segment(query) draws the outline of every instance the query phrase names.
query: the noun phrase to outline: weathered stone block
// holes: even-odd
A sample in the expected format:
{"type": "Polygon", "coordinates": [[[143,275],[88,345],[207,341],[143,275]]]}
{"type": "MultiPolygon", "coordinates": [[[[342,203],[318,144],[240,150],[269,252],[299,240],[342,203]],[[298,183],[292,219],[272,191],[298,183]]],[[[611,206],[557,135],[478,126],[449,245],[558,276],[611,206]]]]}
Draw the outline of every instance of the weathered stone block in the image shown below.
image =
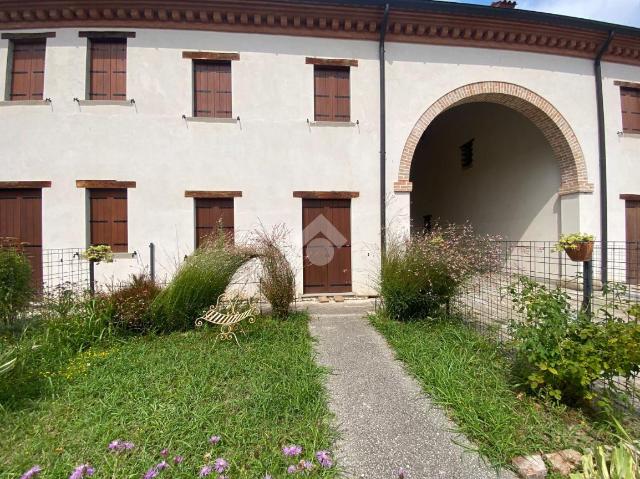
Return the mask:
{"type": "Polygon", "coordinates": [[[537,455],[523,456],[519,456],[513,459],[512,462],[519,476],[524,479],[545,479],[547,475],[547,468],[541,455],[535,454],[537,455]]]}

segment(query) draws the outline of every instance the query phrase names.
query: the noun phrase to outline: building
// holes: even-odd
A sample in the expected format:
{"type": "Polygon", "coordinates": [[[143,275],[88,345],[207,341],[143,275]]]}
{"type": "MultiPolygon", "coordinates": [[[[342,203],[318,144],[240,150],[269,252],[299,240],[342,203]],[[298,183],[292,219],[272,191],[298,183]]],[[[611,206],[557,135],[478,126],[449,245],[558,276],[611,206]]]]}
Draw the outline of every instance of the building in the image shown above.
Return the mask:
{"type": "Polygon", "coordinates": [[[404,234],[437,221],[470,221],[482,232],[498,233],[511,240],[554,240],[563,232],[587,231],[604,240],[640,241],[640,29],[508,8],[511,2],[495,2],[498,8],[414,0],[240,0],[236,1],[0,0],[0,66],[7,69],[0,82],[5,99],[0,105],[0,236],[16,236],[28,243],[37,269],[41,250],[109,243],[117,254],[114,264],[100,265],[101,278],[121,278],[149,265],[148,243],[156,244],[157,275],[168,275],[218,222],[239,238],[258,226],[284,223],[291,232],[300,293],[371,293],[380,257],[382,235],[404,234]],[[306,259],[325,249],[329,241],[331,258],[311,264],[306,259]]]}

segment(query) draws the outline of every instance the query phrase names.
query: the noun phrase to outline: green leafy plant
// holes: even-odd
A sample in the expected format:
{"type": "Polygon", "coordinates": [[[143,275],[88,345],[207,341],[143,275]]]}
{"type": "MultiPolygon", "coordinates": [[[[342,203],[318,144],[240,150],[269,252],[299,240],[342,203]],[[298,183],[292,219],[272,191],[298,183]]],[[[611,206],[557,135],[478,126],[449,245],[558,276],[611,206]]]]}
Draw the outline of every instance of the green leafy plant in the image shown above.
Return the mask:
{"type": "Polygon", "coordinates": [[[87,248],[83,253],[83,257],[88,261],[97,262],[109,263],[113,262],[113,253],[111,247],[108,245],[92,245],[87,248]]]}
{"type": "Polygon", "coordinates": [[[142,274],[140,275],[132,275],[129,281],[122,284],[112,289],[107,296],[107,299],[111,305],[112,311],[112,320],[114,325],[119,328],[138,333],[145,333],[153,327],[153,320],[151,312],[151,305],[153,301],[162,289],[147,275],[142,274]]]}
{"type": "Polygon", "coordinates": [[[622,427],[619,422],[614,419],[614,422],[621,434],[618,444],[613,449],[608,449],[602,446],[598,446],[594,451],[589,450],[582,458],[581,471],[570,475],[570,479],[640,479],[640,441],[632,439],[629,435],[622,427]]]}
{"type": "MultiPolygon", "coordinates": [[[[602,381],[613,390],[616,386],[614,378],[619,377],[628,378],[640,370],[640,325],[624,321],[611,314],[598,321],[581,311],[575,312],[571,309],[568,295],[559,289],[551,289],[528,278],[523,277],[509,288],[515,308],[522,314],[522,318],[516,319],[510,324],[517,356],[516,372],[531,391],[570,404],[576,404],[594,399],[595,395],[592,385],[597,381],[602,381]]],[[[608,405],[608,399],[601,394],[598,399],[601,406],[608,405]]]]}
{"type": "Polygon", "coordinates": [[[28,306],[33,296],[33,289],[31,283],[31,267],[27,258],[17,250],[9,248],[0,248],[0,321],[6,325],[28,306]]]}
{"type": "Polygon", "coordinates": [[[584,233],[572,233],[570,234],[566,234],[561,236],[559,240],[554,247],[554,251],[559,252],[569,250],[577,249],[579,244],[587,242],[591,242],[595,239],[593,235],[584,233]]]}
{"type": "Polygon", "coordinates": [[[161,331],[185,330],[193,328],[195,319],[206,309],[211,305],[215,305],[218,297],[224,293],[238,269],[256,254],[248,249],[231,245],[222,233],[199,248],[181,265],[170,283],[154,300],[151,307],[155,325],[161,331]]]}
{"type": "Polygon", "coordinates": [[[406,320],[437,315],[442,309],[459,290],[464,283],[476,275],[489,270],[499,262],[499,246],[495,237],[475,235],[470,225],[457,226],[450,225],[446,227],[435,226],[431,232],[414,236],[406,241],[391,241],[383,257],[378,289],[383,300],[386,313],[393,319],[406,320]]]}

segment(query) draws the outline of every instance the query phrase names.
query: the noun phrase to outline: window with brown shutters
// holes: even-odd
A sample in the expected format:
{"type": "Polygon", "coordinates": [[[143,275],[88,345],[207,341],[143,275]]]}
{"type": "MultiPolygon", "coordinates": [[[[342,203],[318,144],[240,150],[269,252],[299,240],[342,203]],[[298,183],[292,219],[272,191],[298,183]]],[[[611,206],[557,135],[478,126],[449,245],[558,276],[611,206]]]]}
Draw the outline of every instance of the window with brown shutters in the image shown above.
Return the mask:
{"type": "Polygon", "coordinates": [[[44,39],[22,40],[14,40],[12,43],[12,58],[10,80],[10,89],[9,100],[14,101],[43,100],[46,40],[44,39]]]}
{"type": "Polygon", "coordinates": [[[637,88],[621,86],[620,89],[621,99],[622,115],[623,131],[629,133],[640,133],[640,88],[637,88]]]}
{"type": "Polygon", "coordinates": [[[314,65],[314,72],[315,121],[323,121],[346,122],[350,122],[350,71],[348,67],[324,66],[314,65]]]}
{"type": "Polygon", "coordinates": [[[231,72],[231,61],[217,61],[195,60],[193,62],[194,78],[193,82],[194,88],[194,117],[232,118],[232,95],[231,72]]]}
{"type": "Polygon", "coordinates": [[[126,60],[127,42],[125,38],[115,38],[113,39],[89,39],[90,58],[89,63],[90,67],[89,76],[89,90],[88,99],[97,100],[126,101],[126,60]]]}
{"type": "Polygon", "coordinates": [[[90,226],[90,241],[91,245],[107,245],[111,246],[113,252],[128,252],[127,189],[89,189],[90,214],[89,218],[90,226]]]}
{"type": "Polygon", "coordinates": [[[234,238],[234,202],[233,198],[195,198],[195,208],[196,248],[200,246],[209,239],[214,238],[221,233],[225,234],[228,241],[232,243],[234,238]]]}

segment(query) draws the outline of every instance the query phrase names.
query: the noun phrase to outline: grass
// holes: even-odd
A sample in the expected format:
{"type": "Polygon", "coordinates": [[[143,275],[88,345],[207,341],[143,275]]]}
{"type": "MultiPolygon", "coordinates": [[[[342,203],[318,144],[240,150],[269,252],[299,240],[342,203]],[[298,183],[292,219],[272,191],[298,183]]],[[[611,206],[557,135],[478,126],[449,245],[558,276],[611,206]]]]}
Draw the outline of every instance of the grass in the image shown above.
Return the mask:
{"type": "MultiPolygon", "coordinates": [[[[36,463],[43,467],[42,479],[66,478],[76,465],[87,462],[96,467],[96,478],[140,478],[146,470],[160,461],[159,452],[166,447],[172,453],[185,456],[184,463],[160,474],[175,479],[196,477],[206,452],[230,462],[229,476],[235,478],[258,478],[269,472],[275,477],[282,477],[288,465],[295,461],[283,458],[281,446],[292,443],[302,445],[307,459],[317,450],[330,449],[334,438],[322,382],[324,372],[314,364],[306,315],[297,315],[283,322],[261,317],[248,329],[248,335],[239,337],[240,343],[215,341],[217,330],[212,328],[163,336],[138,337],[106,349],[93,348],[73,358],[58,374],[67,382],[54,397],[42,398],[19,410],[0,410],[0,479],[14,479],[36,463]],[[107,452],[107,444],[114,439],[133,441],[137,447],[130,453],[118,456],[107,452]],[[223,438],[219,445],[213,446],[206,440],[215,433],[223,438]]],[[[334,469],[315,471],[314,477],[333,478],[338,472],[334,469]]]]}
{"type": "Polygon", "coordinates": [[[509,363],[496,344],[464,324],[453,320],[402,322],[390,320],[380,316],[372,316],[371,322],[385,337],[409,370],[438,404],[444,407],[459,428],[474,444],[480,453],[496,466],[507,466],[515,456],[541,452],[546,453],[568,448],[581,450],[599,440],[607,439],[607,431],[591,423],[578,411],[559,405],[543,403],[516,391],[512,382],[509,363]]]}

